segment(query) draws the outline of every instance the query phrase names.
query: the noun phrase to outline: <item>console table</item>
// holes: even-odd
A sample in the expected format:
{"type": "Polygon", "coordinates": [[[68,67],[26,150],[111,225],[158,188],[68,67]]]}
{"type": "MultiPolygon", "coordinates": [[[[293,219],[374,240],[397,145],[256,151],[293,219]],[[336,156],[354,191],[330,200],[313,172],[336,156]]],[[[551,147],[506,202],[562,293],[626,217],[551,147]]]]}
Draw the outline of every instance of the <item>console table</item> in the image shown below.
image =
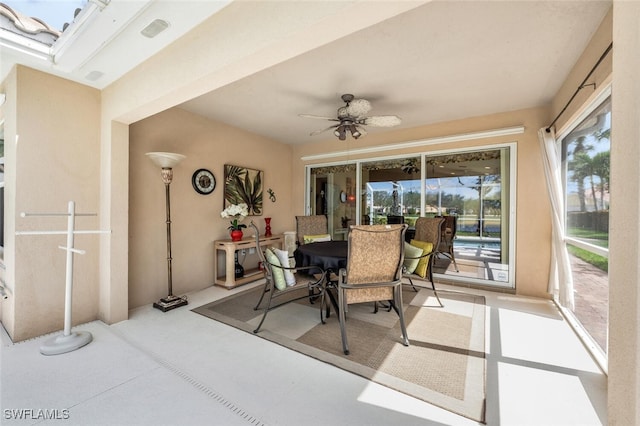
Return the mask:
{"type": "MultiPolygon", "coordinates": [[[[263,277],[262,271],[257,268],[246,270],[244,276],[240,278],[235,278],[235,265],[234,256],[236,251],[245,249],[256,248],[255,236],[243,238],[241,241],[231,241],[231,239],[218,240],[214,241],[215,252],[214,267],[215,284],[230,289],[254,281],[263,277]],[[220,269],[218,263],[218,251],[223,251],[225,255],[225,265],[226,267],[224,276],[219,276],[218,272],[220,269]]],[[[258,238],[261,246],[269,246],[276,245],[283,250],[284,238],[284,234],[267,237],[262,236],[258,238]]]]}

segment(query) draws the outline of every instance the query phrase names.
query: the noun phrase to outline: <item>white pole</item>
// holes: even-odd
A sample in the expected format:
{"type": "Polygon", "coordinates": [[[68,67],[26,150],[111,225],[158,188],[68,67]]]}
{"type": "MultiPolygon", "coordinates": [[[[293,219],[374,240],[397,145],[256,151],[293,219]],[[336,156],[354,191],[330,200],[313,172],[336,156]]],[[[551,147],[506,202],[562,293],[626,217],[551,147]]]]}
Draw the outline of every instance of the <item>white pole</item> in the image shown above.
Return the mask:
{"type": "Polygon", "coordinates": [[[74,248],[75,209],[75,201],[69,201],[68,206],[68,219],[66,261],[66,276],[65,299],[64,337],[71,335],[72,313],[73,270],[73,260],[74,254],[71,249],[74,248]]]}

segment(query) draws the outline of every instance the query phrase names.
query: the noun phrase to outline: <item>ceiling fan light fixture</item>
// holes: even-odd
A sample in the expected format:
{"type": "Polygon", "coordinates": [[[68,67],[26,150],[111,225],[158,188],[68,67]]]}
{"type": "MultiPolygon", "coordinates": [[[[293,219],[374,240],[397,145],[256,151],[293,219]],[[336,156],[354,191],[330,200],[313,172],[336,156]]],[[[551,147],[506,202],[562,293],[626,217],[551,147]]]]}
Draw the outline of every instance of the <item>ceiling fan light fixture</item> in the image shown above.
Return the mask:
{"type": "Polygon", "coordinates": [[[357,139],[362,135],[360,131],[359,132],[355,125],[354,126],[353,124],[349,126],[349,129],[354,139],[357,139]]]}
{"type": "Polygon", "coordinates": [[[394,115],[378,116],[366,116],[371,109],[371,103],[365,99],[357,99],[351,94],[345,94],[340,97],[346,105],[337,109],[337,118],[320,116],[308,114],[299,114],[299,116],[307,118],[313,118],[338,122],[339,124],[324,129],[311,132],[311,137],[330,129],[334,129],[333,134],[341,140],[345,140],[347,130],[355,140],[367,134],[365,126],[380,127],[391,127],[399,125],[402,121],[399,117],[394,115]]]}

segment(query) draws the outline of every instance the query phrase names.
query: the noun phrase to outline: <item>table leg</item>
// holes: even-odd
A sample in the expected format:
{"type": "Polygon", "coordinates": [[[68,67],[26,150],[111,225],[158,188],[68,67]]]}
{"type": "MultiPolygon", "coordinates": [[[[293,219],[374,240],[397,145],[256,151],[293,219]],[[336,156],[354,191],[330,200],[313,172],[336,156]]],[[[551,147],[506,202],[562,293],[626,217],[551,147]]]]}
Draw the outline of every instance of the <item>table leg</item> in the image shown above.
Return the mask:
{"type": "Polygon", "coordinates": [[[229,246],[225,247],[226,255],[225,253],[226,259],[225,258],[226,276],[225,285],[227,288],[231,288],[235,287],[235,262],[234,258],[235,254],[235,250],[234,247],[229,246]]]}

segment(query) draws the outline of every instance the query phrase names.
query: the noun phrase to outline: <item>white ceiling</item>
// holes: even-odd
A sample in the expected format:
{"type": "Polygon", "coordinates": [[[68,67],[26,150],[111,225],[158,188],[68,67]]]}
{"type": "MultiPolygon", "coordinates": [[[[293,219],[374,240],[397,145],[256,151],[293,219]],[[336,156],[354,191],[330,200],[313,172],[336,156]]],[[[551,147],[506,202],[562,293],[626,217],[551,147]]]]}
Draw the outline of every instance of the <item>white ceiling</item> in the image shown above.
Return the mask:
{"type": "MultiPolygon", "coordinates": [[[[349,93],[370,100],[373,106],[372,115],[396,114],[404,120],[400,127],[409,128],[427,124],[548,104],[581,54],[609,8],[611,2],[533,1],[434,1],[373,26],[183,104],[181,108],[292,144],[316,141],[333,136],[331,132],[309,137],[310,132],[336,123],[297,117],[301,113],[335,117],[337,108],[343,105],[339,95],[349,93]]],[[[369,128],[369,133],[386,130],[369,128]]],[[[335,25],[349,25],[347,19],[335,25]]]]}
{"type": "MultiPolygon", "coordinates": [[[[558,90],[611,6],[611,1],[432,1],[240,80],[180,105],[184,109],[290,144],[314,142],[333,137],[331,132],[309,137],[309,132],[327,127],[333,123],[298,117],[300,113],[334,117],[337,108],[343,105],[339,96],[348,93],[370,100],[373,106],[372,115],[398,114],[403,120],[400,128],[409,128],[438,122],[538,106],[547,105],[558,90]]],[[[109,40],[93,50],[78,48],[76,54],[85,54],[85,60],[66,71],[59,68],[52,71],[89,85],[102,88],[223,7],[229,2],[193,2],[201,7],[181,7],[179,1],[152,1],[118,2],[114,0],[106,8],[112,8],[111,22],[118,22],[118,29],[112,28],[109,40]],[[139,31],[153,19],[168,17],[175,32],[162,33],[147,46],[141,46],[139,31]],[[105,72],[103,79],[93,82],[86,81],[85,75],[94,70],[105,72]],[[126,11],[124,5],[135,2],[136,10],[126,11]]],[[[331,25],[349,26],[349,16],[340,15],[331,25]]],[[[10,58],[16,59],[5,50],[0,50],[4,63],[10,58]]],[[[386,129],[368,128],[369,133],[382,132],[386,129]]],[[[71,46],[68,55],[75,55],[71,46]]]]}

